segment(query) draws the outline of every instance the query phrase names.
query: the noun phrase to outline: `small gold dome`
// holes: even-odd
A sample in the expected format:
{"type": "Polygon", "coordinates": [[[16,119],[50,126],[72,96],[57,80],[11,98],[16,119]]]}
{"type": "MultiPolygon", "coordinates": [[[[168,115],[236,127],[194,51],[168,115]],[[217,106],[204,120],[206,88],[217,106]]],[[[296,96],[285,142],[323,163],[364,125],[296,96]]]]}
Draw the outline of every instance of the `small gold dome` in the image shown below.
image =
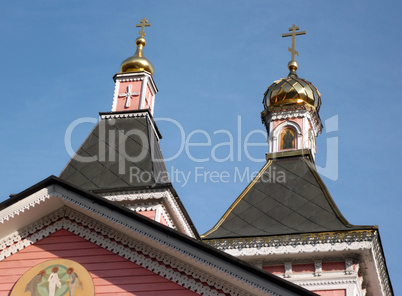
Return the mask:
{"type": "Polygon", "coordinates": [[[265,110],[272,106],[276,106],[293,105],[305,103],[313,107],[318,111],[321,105],[321,95],[316,87],[310,82],[298,77],[296,71],[298,66],[295,61],[291,61],[288,65],[290,72],[288,77],[276,81],[270,86],[268,88],[264,95],[263,103],[265,110]]]}
{"type": "Polygon", "coordinates": [[[154,68],[152,64],[148,59],[144,57],[143,53],[143,49],[146,44],[146,39],[142,37],[138,37],[136,41],[137,49],[134,55],[130,57],[123,61],[120,68],[120,72],[124,73],[133,72],[146,71],[150,73],[152,76],[154,73],[154,68]]]}

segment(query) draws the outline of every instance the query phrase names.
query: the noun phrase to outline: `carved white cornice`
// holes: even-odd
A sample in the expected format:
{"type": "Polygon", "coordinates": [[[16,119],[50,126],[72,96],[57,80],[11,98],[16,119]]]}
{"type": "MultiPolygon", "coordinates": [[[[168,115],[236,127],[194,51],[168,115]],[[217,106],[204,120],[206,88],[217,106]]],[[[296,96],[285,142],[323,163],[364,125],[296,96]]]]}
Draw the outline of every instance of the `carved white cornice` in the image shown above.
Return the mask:
{"type": "Polygon", "coordinates": [[[375,266],[380,278],[381,289],[383,293],[383,295],[392,295],[390,285],[387,268],[386,269],[385,257],[384,259],[382,248],[380,244],[379,236],[377,235],[376,235],[373,240],[373,256],[375,260],[375,266]]]}
{"type": "Polygon", "coordinates": [[[148,73],[144,71],[139,71],[141,72],[120,73],[116,74],[114,77],[115,82],[127,82],[143,80],[146,77],[150,84],[150,89],[153,95],[155,95],[158,91],[153,76],[148,73]]]}
{"type": "MultiPolygon", "coordinates": [[[[165,220],[167,224],[170,228],[177,229],[176,225],[175,225],[170,216],[164,205],[165,204],[157,203],[158,204],[152,203],[142,203],[138,204],[136,203],[134,204],[124,204],[124,207],[126,207],[136,212],[153,211],[155,211],[155,217],[159,212],[160,216],[161,214],[165,220]]],[[[161,221],[156,221],[159,222],[161,221]]]]}
{"type": "MultiPolygon", "coordinates": [[[[363,277],[372,281],[379,281],[381,295],[392,295],[388,274],[377,232],[377,230],[356,230],[340,232],[314,233],[309,233],[297,235],[290,235],[267,237],[225,239],[205,240],[205,242],[236,257],[249,261],[256,261],[263,262],[267,260],[285,264],[284,259],[275,261],[275,258],[295,258],[296,255],[313,260],[317,258],[324,258],[330,254],[332,259],[339,254],[359,254],[359,261],[363,262],[374,262],[367,269],[367,273],[363,277]]],[[[345,272],[350,274],[350,261],[345,272]]]]}
{"type": "Polygon", "coordinates": [[[136,118],[143,117],[148,119],[149,124],[150,124],[155,135],[159,142],[160,138],[160,137],[153,120],[151,120],[149,113],[146,111],[142,111],[144,112],[135,112],[119,113],[115,113],[101,114],[101,119],[112,119],[131,118],[136,118]]]}
{"type": "Polygon", "coordinates": [[[177,227],[182,230],[187,235],[194,238],[195,234],[192,230],[185,216],[173,195],[171,191],[166,189],[162,191],[159,190],[142,192],[137,192],[131,191],[115,193],[111,192],[107,193],[101,193],[100,195],[112,201],[120,202],[123,201],[142,201],[160,199],[166,203],[164,205],[171,218],[171,222],[174,224],[178,223],[177,227]]]}
{"type": "Polygon", "coordinates": [[[103,114],[101,115],[101,119],[112,119],[127,118],[146,117],[149,115],[147,111],[145,111],[143,112],[122,113],[113,113],[103,114]]]}
{"type": "MultiPolygon", "coordinates": [[[[163,269],[160,274],[191,290],[198,291],[205,291],[205,295],[219,295],[218,290],[232,295],[280,295],[276,291],[287,290],[274,283],[270,284],[265,280],[257,276],[231,264],[225,260],[220,259],[211,253],[196,249],[190,244],[174,236],[167,235],[161,230],[141,221],[136,221],[125,215],[98,203],[94,200],[83,196],[56,184],[42,189],[16,203],[14,210],[23,209],[30,211],[41,205],[40,209],[53,210],[53,214],[42,219],[38,222],[25,223],[26,227],[21,227],[9,234],[4,235],[0,243],[4,247],[0,253],[2,260],[37,241],[60,229],[66,229],[119,255],[151,270],[157,270],[159,263],[147,259],[145,263],[136,259],[138,254],[131,252],[130,247],[171,267],[163,269]],[[31,199],[45,200],[37,203],[30,203],[31,199]],[[206,284],[217,290],[208,290],[202,283],[206,284]],[[47,227],[45,221],[51,222],[47,227]],[[178,269],[178,273],[171,269],[178,269]],[[72,225],[68,220],[73,220],[72,225]],[[32,207],[26,205],[32,204],[32,207]],[[187,284],[189,280],[191,284],[187,284]]],[[[31,213],[25,213],[20,217],[9,218],[5,223],[3,230],[17,222],[22,224],[31,213]]],[[[6,211],[0,211],[0,218],[4,215],[6,211]]]]}
{"type": "MultiPolygon", "coordinates": [[[[0,261],[1,261],[59,230],[63,229],[71,232],[89,241],[118,255],[176,283],[192,291],[205,295],[221,295],[225,293],[232,295],[246,296],[250,293],[241,289],[224,280],[218,278],[205,271],[198,268],[170,255],[163,252],[151,246],[133,238],[91,218],[67,207],[63,207],[57,211],[0,240],[0,261]]],[[[200,262],[199,266],[208,266],[214,270],[218,267],[213,263],[209,262],[190,254],[185,254],[190,256],[192,260],[196,260],[200,262]]],[[[246,279],[236,276],[239,281],[246,282],[250,282],[246,279]]],[[[235,275],[231,272],[227,270],[221,270],[226,274],[235,275]]],[[[271,293],[272,291],[262,288],[263,293],[271,293]]],[[[269,295],[277,295],[279,294],[273,293],[269,295]]],[[[158,243],[163,243],[160,239],[158,243]]],[[[184,254],[183,251],[178,254],[184,254]]]]}
{"type": "Polygon", "coordinates": [[[205,242],[216,248],[226,251],[233,250],[234,252],[246,249],[253,249],[263,255],[271,253],[269,248],[274,248],[276,253],[295,253],[292,250],[311,252],[318,251],[313,248],[325,248],[318,245],[324,245],[333,250],[345,248],[344,244],[348,244],[358,242],[371,242],[377,234],[374,230],[359,230],[344,232],[309,233],[294,235],[271,236],[263,237],[238,238],[205,240],[205,242]]]}
{"type": "Polygon", "coordinates": [[[277,120],[284,120],[294,118],[307,118],[311,124],[312,125],[315,136],[317,136],[322,130],[322,125],[321,121],[312,110],[310,110],[302,108],[296,108],[298,109],[282,110],[273,110],[267,113],[267,114],[264,120],[268,123],[269,122],[277,120]]]}

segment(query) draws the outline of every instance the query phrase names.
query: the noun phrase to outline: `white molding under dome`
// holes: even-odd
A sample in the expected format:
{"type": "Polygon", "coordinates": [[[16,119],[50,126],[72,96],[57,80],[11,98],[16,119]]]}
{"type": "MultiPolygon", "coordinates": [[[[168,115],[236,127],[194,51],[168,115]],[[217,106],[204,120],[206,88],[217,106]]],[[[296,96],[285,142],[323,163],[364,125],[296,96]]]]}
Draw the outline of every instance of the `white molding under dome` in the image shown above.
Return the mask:
{"type": "Polygon", "coordinates": [[[301,108],[303,109],[297,108],[299,109],[281,110],[274,110],[270,111],[265,115],[264,119],[266,123],[277,120],[284,120],[294,118],[301,118],[306,117],[310,122],[312,126],[314,133],[316,137],[321,133],[322,129],[321,121],[320,120],[317,116],[313,114],[313,111],[307,109],[301,108]]]}

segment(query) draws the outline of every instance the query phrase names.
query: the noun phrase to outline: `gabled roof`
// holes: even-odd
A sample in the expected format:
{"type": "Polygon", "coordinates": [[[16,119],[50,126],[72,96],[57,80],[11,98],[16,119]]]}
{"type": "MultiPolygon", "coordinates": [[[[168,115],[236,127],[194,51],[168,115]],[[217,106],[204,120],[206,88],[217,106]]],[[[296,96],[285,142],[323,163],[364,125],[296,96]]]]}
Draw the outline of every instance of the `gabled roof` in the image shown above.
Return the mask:
{"type": "Polygon", "coordinates": [[[137,111],[105,113],[100,113],[101,119],[61,173],[60,178],[86,190],[102,190],[148,188],[170,183],[169,178],[158,140],[160,135],[148,110],[139,110],[137,111]]]}
{"type": "Polygon", "coordinates": [[[252,295],[262,295],[268,292],[277,295],[316,295],[316,294],[287,281],[266,272],[232,256],[216,249],[200,241],[189,237],[108,200],[91,192],[85,191],[54,176],[50,177],[16,195],[0,204],[0,219],[4,226],[0,232],[0,240],[27,226],[44,217],[55,211],[67,206],[110,227],[116,228],[116,232],[121,232],[134,238],[146,244],[153,242],[152,247],[158,249],[166,255],[175,257],[179,260],[214,276],[218,282],[222,281],[246,290],[252,295]],[[18,229],[13,229],[8,226],[15,227],[18,223],[18,229]]]}
{"type": "Polygon", "coordinates": [[[343,217],[318,174],[309,152],[303,151],[291,151],[279,153],[267,154],[267,162],[256,177],[241,194],[214,227],[201,237],[205,239],[247,237],[280,235],[363,229],[374,229],[374,226],[358,226],[352,225],[343,217]]]}

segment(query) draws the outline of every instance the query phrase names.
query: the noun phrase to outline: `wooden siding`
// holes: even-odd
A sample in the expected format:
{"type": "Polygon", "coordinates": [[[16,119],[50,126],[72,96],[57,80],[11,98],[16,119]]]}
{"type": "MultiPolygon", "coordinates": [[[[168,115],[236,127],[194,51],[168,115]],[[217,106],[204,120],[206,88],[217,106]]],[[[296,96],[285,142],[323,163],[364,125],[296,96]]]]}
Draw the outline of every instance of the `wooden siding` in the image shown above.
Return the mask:
{"type": "Polygon", "coordinates": [[[281,275],[285,274],[285,269],[284,265],[277,265],[273,266],[263,266],[263,270],[264,270],[273,274],[277,275],[281,275]]]}
{"type": "Polygon", "coordinates": [[[144,216],[153,220],[155,220],[155,215],[156,211],[152,210],[150,211],[140,211],[136,212],[144,216]]]}
{"type": "Polygon", "coordinates": [[[126,296],[138,295],[136,296],[157,296],[161,295],[168,296],[177,296],[198,295],[181,286],[140,266],[94,244],[66,230],[60,230],[0,262],[0,296],[8,296],[14,285],[23,274],[36,265],[48,260],[60,258],[72,260],[80,264],[86,268],[92,277],[95,287],[95,295],[101,295],[126,296]]]}
{"type": "Polygon", "coordinates": [[[346,265],[344,261],[342,262],[323,262],[322,265],[322,270],[323,272],[336,271],[342,271],[346,269],[346,265]]]}
{"type": "Polygon", "coordinates": [[[295,273],[314,273],[315,271],[315,267],[314,263],[310,263],[312,264],[293,264],[292,267],[292,271],[295,273]]]}
{"type": "Polygon", "coordinates": [[[315,293],[321,296],[346,296],[346,290],[342,289],[337,289],[339,290],[324,290],[312,291],[315,293]]]}

